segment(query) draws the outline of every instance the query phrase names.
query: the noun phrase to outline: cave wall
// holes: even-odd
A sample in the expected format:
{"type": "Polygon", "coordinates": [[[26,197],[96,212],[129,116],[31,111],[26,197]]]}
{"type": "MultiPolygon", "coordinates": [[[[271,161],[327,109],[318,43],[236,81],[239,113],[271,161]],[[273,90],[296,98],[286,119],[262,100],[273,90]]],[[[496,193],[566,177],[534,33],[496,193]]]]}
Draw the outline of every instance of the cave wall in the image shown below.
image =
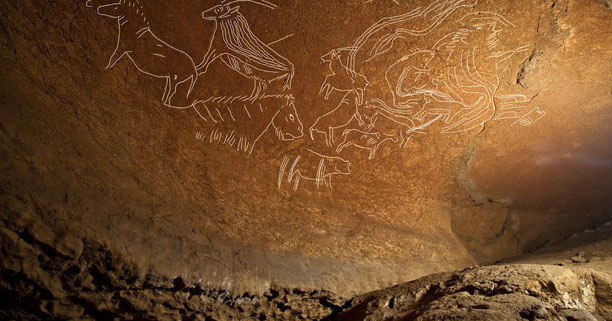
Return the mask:
{"type": "Polygon", "coordinates": [[[168,2],[125,0],[119,2],[81,1],[3,2],[0,6],[1,117],[0,122],[3,225],[23,216],[40,223],[59,235],[96,240],[115,253],[129,257],[143,271],[227,288],[242,287],[264,290],[272,284],[328,289],[342,294],[369,290],[435,272],[486,263],[517,255],[557,237],[607,222],[612,218],[610,121],[612,117],[612,10],[603,2],[582,0],[528,2],[471,0],[403,1],[247,1],[220,5],[216,2],[183,0],[168,2]]]}

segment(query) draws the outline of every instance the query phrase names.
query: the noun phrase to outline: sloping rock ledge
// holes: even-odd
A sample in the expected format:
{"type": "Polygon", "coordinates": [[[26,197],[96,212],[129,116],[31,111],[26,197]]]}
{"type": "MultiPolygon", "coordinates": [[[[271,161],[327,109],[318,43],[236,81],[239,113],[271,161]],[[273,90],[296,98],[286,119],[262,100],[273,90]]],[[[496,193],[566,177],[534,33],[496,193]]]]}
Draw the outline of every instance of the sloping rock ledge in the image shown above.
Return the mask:
{"type": "Polygon", "coordinates": [[[36,221],[20,220],[4,220],[0,226],[0,242],[2,249],[0,295],[5,299],[0,301],[0,319],[9,320],[270,320],[612,320],[612,279],[608,274],[592,270],[549,265],[506,265],[468,268],[462,271],[430,275],[414,281],[347,299],[339,297],[328,291],[279,288],[271,287],[264,293],[240,293],[193,284],[188,284],[181,278],[167,279],[138,271],[137,265],[111,252],[104,246],[88,239],[82,239],[67,235],[57,236],[46,226],[36,221]]]}

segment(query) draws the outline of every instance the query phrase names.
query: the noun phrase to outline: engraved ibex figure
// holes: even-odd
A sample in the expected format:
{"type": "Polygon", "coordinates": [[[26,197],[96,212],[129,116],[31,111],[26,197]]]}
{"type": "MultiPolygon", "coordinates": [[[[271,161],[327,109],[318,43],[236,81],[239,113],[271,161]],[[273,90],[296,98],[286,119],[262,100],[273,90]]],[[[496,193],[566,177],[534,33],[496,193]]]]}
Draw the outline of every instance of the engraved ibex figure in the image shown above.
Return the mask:
{"type": "MultiPolygon", "coordinates": [[[[107,68],[113,67],[122,57],[127,56],[140,72],[154,77],[166,79],[166,85],[162,99],[165,105],[170,106],[170,101],[176,91],[179,84],[190,81],[187,96],[190,94],[198,78],[198,74],[195,64],[192,59],[187,53],[172,46],[159,38],[150,30],[149,23],[142,7],[138,0],[121,0],[117,3],[101,5],[96,9],[99,15],[117,19],[119,28],[116,47],[108,62],[107,68]]],[[[91,5],[91,1],[86,4],[91,5]]]]}
{"type": "Polygon", "coordinates": [[[277,6],[265,0],[236,0],[228,2],[224,1],[202,13],[202,19],[215,21],[215,28],[211,37],[210,44],[202,62],[197,67],[199,73],[205,73],[212,62],[219,58],[225,65],[246,77],[254,80],[254,88],[251,94],[253,100],[264,95],[268,83],[282,78],[286,78],[283,90],[291,89],[294,72],[293,64],[275,51],[253,34],[246,19],[239,11],[239,6],[232,7],[231,5],[238,2],[250,2],[274,9],[277,6]]]}
{"type": "Polygon", "coordinates": [[[325,92],[325,99],[328,99],[332,91],[347,92],[353,92],[357,98],[357,104],[360,105],[363,103],[363,99],[366,88],[369,84],[365,76],[347,68],[342,61],[340,50],[335,49],[321,57],[323,63],[328,63],[329,67],[329,73],[326,77],[323,84],[318,94],[325,92]]]}

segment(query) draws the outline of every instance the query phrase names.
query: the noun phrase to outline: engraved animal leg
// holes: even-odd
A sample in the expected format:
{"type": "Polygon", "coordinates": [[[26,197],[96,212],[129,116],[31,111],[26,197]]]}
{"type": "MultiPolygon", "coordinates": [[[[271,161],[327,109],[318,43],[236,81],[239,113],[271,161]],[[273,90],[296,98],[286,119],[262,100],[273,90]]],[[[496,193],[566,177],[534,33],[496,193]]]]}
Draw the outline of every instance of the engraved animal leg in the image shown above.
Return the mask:
{"type": "Polygon", "coordinates": [[[260,98],[262,98],[265,94],[267,87],[265,80],[255,78],[253,79],[254,83],[254,86],[252,91],[248,99],[249,100],[253,102],[260,98]]]}
{"type": "Polygon", "coordinates": [[[298,191],[297,190],[299,186],[300,179],[300,175],[298,174],[295,179],[293,189],[294,191],[298,191]]]}
{"type": "Polygon", "coordinates": [[[287,78],[285,83],[283,87],[283,90],[290,90],[292,87],[292,81],[294,73],[294,67],[292,63],[288,61],[286,62],[289,70],[287,74],[287,78]]]}
{"type": "Polygon", "coordinates": [[[253,80],[254,84],[253,89],[248,99],[249,101],[254,102],[258,96],[261,89],[260,88],[259,82],[256,79],[253,80]]]}
{"type": "Polygon", "coordinates": [[[334,132],[334,128],[330,126],[329,128],[328,126],[328,131],[326,139],[327,146],[332,147],[333,147],[334,141],[334,136],[333,138],[334,132]]]}
{"type": "Polygon", "coordinates": [[[169,92],[166,98],[166,105],[170,105],[171,98],[173,97],[177,90],[177,88],[180,83],[181,82],[176,82],[177,78],[177,75],[174,75],[174,80],[176,81],[173,81],[172,77],[168,77],[169,81],[170,80],[169,84],[170,84],[169,88],[169,92]]]}
{"type": "Polygon", "coordinates": [[[443,116],[442,120],[446,123],[450,120],[450,110],[449,110],[445,108],[429,108],[421,111],[413,115],[413,119],[418,120],[422,122],[428,114],[429,115],[441,115],[443,116]]]}
{"type": "Polygon", "coordinates": [[[323,134],[326,146],[330,146],[331,148],[331,144],[329,141],[329,132],[330,130],[328,126],[328,129],[324,131],[316,129],[315,127],[317,124],[316,122],[310,129],[310,136],[313,141],[315,140],[314,135],[315,131],[316,132],[323,134]]]}
{"type": "Polygon", "coordinates": [[[375,146],[371,148],[370,148],[368,160],[373,160],[371,159],[375,158],[376,150],[378,146],[377,144],[376,146],[375,146]]]}
{"type": "Polygon", "coordinates": [[[329,83],[328,86],[326,88],[325,92],[325,96],[324,96],[326,100],[329,99],[331,92],[332,94],[333,88],[329,83]]]}
{"type": "Polygon", "coordinates": [[[194,87],[196,82],[197,82],[198,76],[197,72],[196,72],[191,76],[190,77],[191,79],[190,86],[187,93],[187,98],[189,98],[189,96],[192,91],[194,87]]]}
{"type": "Polygon", "coordinates": [[[171,83],[170,76],[166,77],[166,84],[164,90],[164,92],[162,96],[162,100],[166,105],[168,100],[167,97],[171,89],[171,83]]]}
{"type": "MultiPolygon", "coordinates": [[[[319,95],[325,92],[327,93],[328,88],[332,85],[327,82],[327,76],[326,78],[320,89],[319,94],[319,95]]],[[[328,95],[326,93],[326,100],[328,97],[328,95]]]]}
{"type": "Polygon", "coordinates": [[[370,151],[370,156],[369,158],[370,160],[374,158],[377,150],[385,141],[389,140],[393,142],[397,142],[399,141],[398,137],[389,137],[384,139],[374,146],[370,151]]]}
{"type": "Polygon", "coordinates": [[[258,98],[263,98],[267,89],[267,82],[265,80],[261,80],[260,82],[261,90],[259,96],[258,94],[258,98]]]}
{"type": "Polygon", "coordinates": [[[332,189],[332,176],[334,176],[330,174],[325,177],[323,177],[323,181],[326,187],[329,187],[327,188],[332,189]]]}
{"type": "Polygon", "coordinates": [[[340,144],[339,144],[337,148],[336,147],[336,152],[339,153],[345,148],[348,147],[352,145],[352,142],[344,142],[340,144]]]}

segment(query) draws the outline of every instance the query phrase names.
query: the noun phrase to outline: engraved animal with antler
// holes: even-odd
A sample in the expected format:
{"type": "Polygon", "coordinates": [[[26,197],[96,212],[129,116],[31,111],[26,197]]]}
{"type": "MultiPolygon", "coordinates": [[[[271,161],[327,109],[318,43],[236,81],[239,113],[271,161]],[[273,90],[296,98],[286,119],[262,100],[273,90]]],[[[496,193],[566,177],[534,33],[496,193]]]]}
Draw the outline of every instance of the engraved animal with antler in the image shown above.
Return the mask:
{"type": "Polygon", "coordinates": [[[240,7],[231,5],[238,2],[250,2],[273,9],[277,6],[265,0],[237,0],[226,2],[225,0],[220,4],[202,12],[203,19],[215,21],[215,26],[207,52],[203,60],[197,67],[200,74],[205,73],[212,62],[219,58],[227,66],[242,75],[254,81],[254,88],[251,94],[252,99],[263,96],[268,84],[278,79],[286,78],[283,90],[291,89],[294,72],[293,64],[275,51],[253,34],[245,17],[238,11],[240,7]]]}

